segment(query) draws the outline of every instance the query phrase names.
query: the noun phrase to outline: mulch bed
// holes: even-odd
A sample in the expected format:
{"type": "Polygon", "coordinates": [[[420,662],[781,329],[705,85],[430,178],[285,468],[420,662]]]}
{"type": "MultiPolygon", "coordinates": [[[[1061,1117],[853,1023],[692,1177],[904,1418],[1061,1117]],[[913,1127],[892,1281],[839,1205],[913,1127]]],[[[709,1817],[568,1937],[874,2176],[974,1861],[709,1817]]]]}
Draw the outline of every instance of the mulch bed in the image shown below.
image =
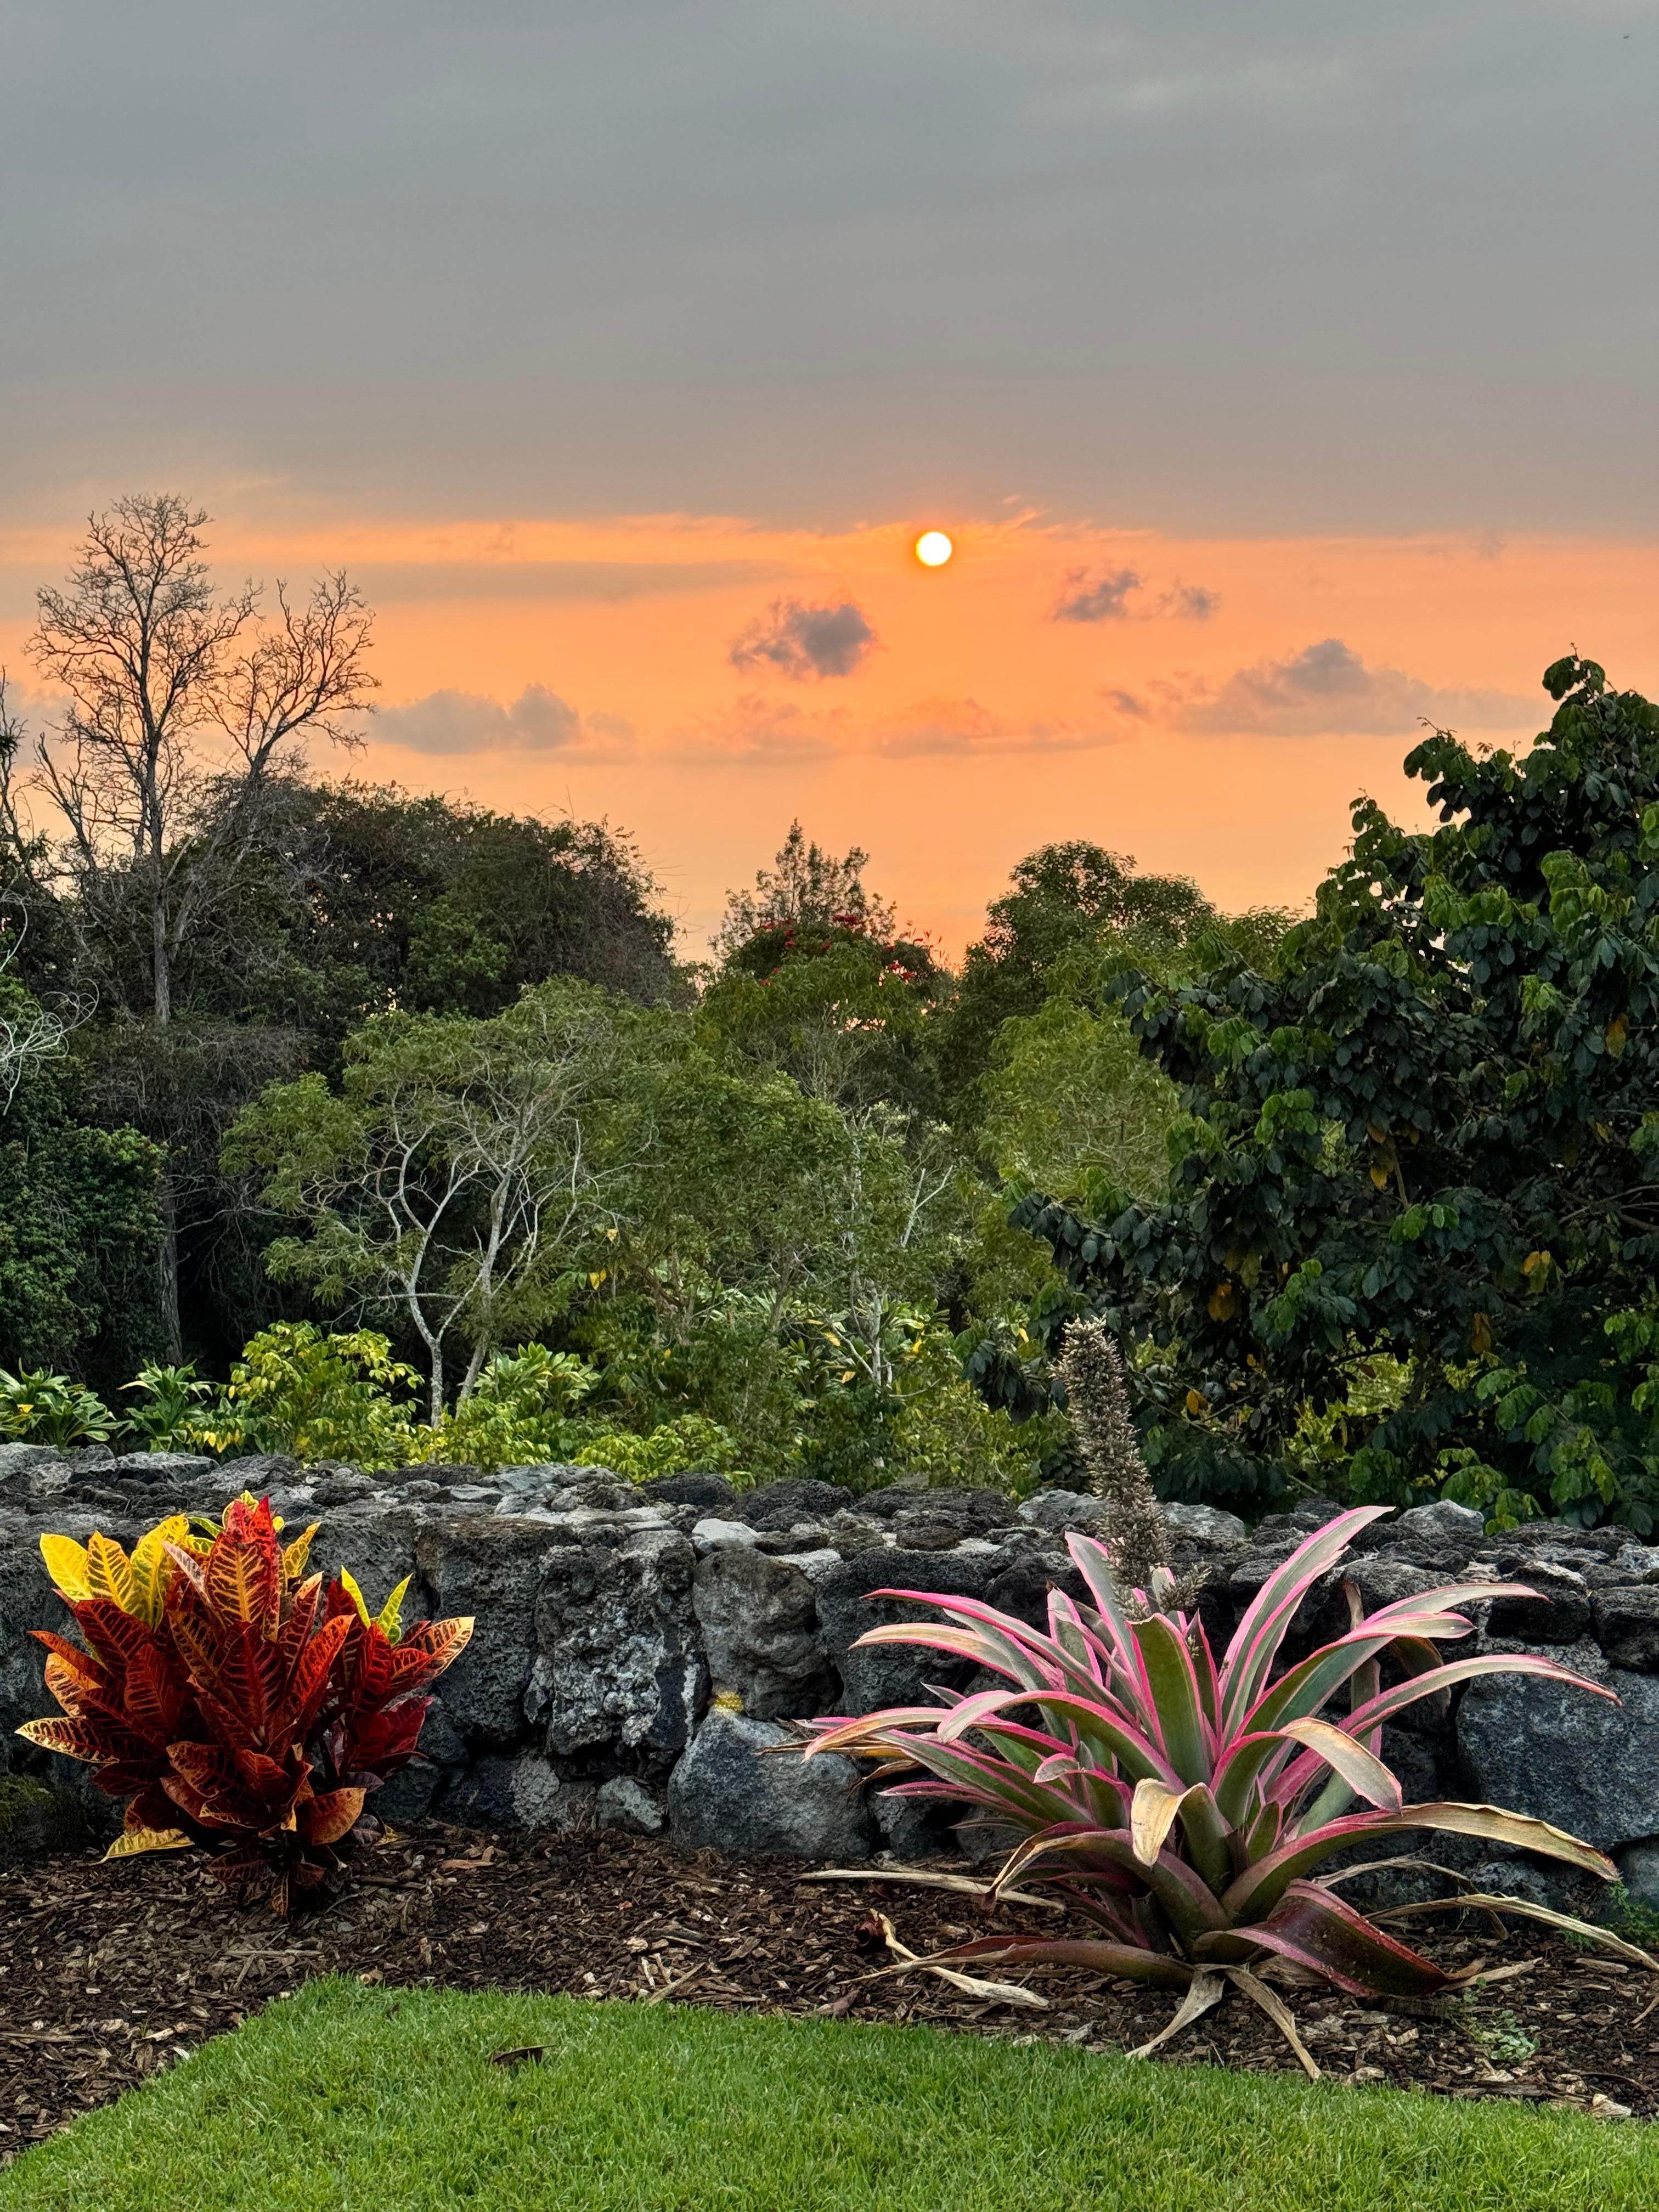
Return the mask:
{"type": "MultiPolygon", "coordinates": [[[[797,1865],[740,1863],[620,1836],[494,1835],[428,1825],[389,1841],[326,1911],[288,1923],[228,1903],[217,1885],[183,1854],[100,1866],[93,1854],[64,1856],[0,1874],[0,2161],[106,2102],[313,1975],[349,1972],[371,1984],[546,1990],[638,2002],[682,2001],[726,2009],[915,2022],[1107,2051],[1136,2047],[1170,2020],[1176,1998],[1067,1971],[979,1972],[1024,1983],[1050,2001],[1042,2013],[970,1999],[928,1974],[868,1978],[888,1960],[879,1916],[918,1954],[995,1927],[1053,1928],[1053,1917],[1012,1906],[994,1920],[978,1899],[890,1882],[806,1885],[797,1865]]],[[[1411,1939],[1450,1967],[1481,1958],[1508,1972],[1465,1998],[1374,2006],[1310,1988],[1279,1988],[1328,2079],[1571,2106],[1613,2117],[1659,2115],[1659,1976],[1567,1947],[1544,1929],[1471,1912],[1411,1939]]],[[[1161,2052],[1159,2062],[1295,2073],[1297,2062],[1263,2014],[1236,1991],[1161,2052]]]]}

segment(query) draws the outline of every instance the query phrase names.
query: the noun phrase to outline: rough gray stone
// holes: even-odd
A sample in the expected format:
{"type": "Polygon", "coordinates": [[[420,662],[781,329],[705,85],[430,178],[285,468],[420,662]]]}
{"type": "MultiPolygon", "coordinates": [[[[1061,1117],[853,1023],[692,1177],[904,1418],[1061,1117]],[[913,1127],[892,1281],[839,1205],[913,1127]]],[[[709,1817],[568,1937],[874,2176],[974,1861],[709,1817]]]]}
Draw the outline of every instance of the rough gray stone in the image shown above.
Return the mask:
{"type": "Polygon", "coordinates": [[[694,1525],[691,1534],[694,1546],[698,1554],[718,1548],[729,1547],[755,1548],[759,1540],[757,1531],[745,1522],[709,1516],[700,1518],[694,1525]]]}
{"type": "Polygon", "coordinates": [[[489,1752],[478,1759],[445,1790],[436,1807],[442,1818],[455,1824],[502,1828],[546,1828],[565,1832],[592,1823],[598,1791],[592,1783],[566,1780],[535,1753],[508,1754],[489,1752]]]}
{"type": "Polygon", "coordinates": [[[536,1655],[535,1625],[538,1586],[548,1539],[533,1522],[447,1511],[421,1522],[414,1548],[433,1616],[472,1615],[476,1623],[471,1643],[443,1677],[444,1705],[457,1729],[470,1743],[504,1748],[525,1734],[527,1722],[524,1701],[536,1655]]]}
{"type": "Polygon", "coordinates": [[[1616,1856],[1620,1878],[1633,1901],[1651,1908],[1659,1906],[1659,1838],[1647,1838],[1627,1846],[1616,1856]]]}
{"type": "Polygon", "coordinates": [[[902,1862],[914,1862],[946,1855],[957,1845],[953,1826],[961,1819],[961,1809],[938,1801],[896,1796],[887,1790],[869,1791],[867,1802],[877,1825],[884,1850],[902,1862]]]}
{"type": "Polygon", "coordinates": [[[641,1835],[659,1834],[667,1824],[667,1814],[661,1802],[635,1777],[619,1775],[601,1784],[597,1792],[595,1810],[598,1826],[641,1835]]]}
{"type": "Polygon", "coordinates": [[[1163,1507],[1164,1517],[1175,1541],[1217,1549],[1245,1544],[1249,1537],[1246,1523],[1236,1516],[1212,1507],[1179,1501],[1164,1501],[1163,1507]]]}
{"type": "Polygon", "coordinates": [[[1085,1493],[1058,1488],[1040,1490],[1023,1501],[1017,1510],[1019,1522],[1031,1528],[1055,1534],[1074,1531],[1097,1536],[1104,1533],[1110,1513],[1105,1502],[1085,1493]]]}
{"type": "Polygon", "coordinates": [[[1491,1637],[1531,1644],[1577,1644],[1590,1626],[1591,1609],[1589,1593],[1583,1575],[1574,1569],[1543,1558],[1516,1559],[1512,1556],[1503,1562],[1504,1578],[1523,1582],[1536,1595],[1497,1599],[1491,1603],[1486,1620],[1486,1632],[1491,1637]]]}
{"type": "Polygon", "coordinates": [[[820,1519],[853,1504],[853,1493],[843,1487],[808,1479],[789,1479],[757,1486],[739,1498],[737,1516],[755,1528],[788,1527],[810,1518],[820,1519]]]}
{"type": "Polygon", "coordinates": [[[216,1471],[216,1462],[205,1455],[162,1451],[125,1454],[112,1459],[102,1471],[112,1476],[126,1476],[151,1486],[171,1486],[195,1480],[216,1471]]]}
{"type": "Polygon", "coordinates": [[[860,1772],[854,1762],[834,1753],[809,1760],[768,1747],[793,1741],[787,1729],[714,1708],[674,1770],[669,1784],[669,1817],[674,1838],[687,1849],[714,1849],[737,1856],[795,1856],[807,1859],[861,1862],[871,1856],[876,1825],[862,1796],[860,1772]]]}
{"type": "Polygon", "coordinates": [[[1611,1665],[1645,1674],[1659,1673],[1659,1586],[1644,1584],[1607,1590],[1597,1595],[1592,1608],[1595,1639],[1611,1665]]]}
{"type": "Polygon", "coordinates": [[[927,1683],[963,1686],[974,1671],[971,1665],[927,1649],[905,1645],[855,1649],[858,1638],[882,1622],[927,1620],[929,1608],[911,1602],[872,1597],[872,1593],[886,1588],[984,1599],[995,1573],[998,1554],[914,1553],[895,1549],[844,1560],[818,1583],[818,1609],[827,1653],[842,1679],[842,1711],[865,1713],[887,1705],[925,1703],[927,1683]]]}
{"type": "Polygon", "coordinates": [[[559,1545],[547,1553],[534,1607],[536,1655],[532,1717],[544,1724],[549,1753],[561,1755],[611,1746],[666,1762],[684,1749],[707,1695],[708,1674],[693,1611],[694,1550],[684,1534],[668,1527],[621,1525],[586,1542],[559,1545]]]}
{"type": "Polygon", "coordinates": [[[0,1868],[56,1851],[73,1850],[86,1844],[88,1830],[82,1807],[76,1796],[32,1777],[8,1775],[0,1778],[0,1868]]]}
{"type": "Polygon", "coordinates": [[[1480,1543],[1485,1530],[1485,1517],[1479,1510],[1444,1499],[1406,1510],[1395,1522],[1386,1524],[1390,1540],[1401,1536],[1412,1540],[1425,1537],[1442,1542],[1463,1545],[1470,1552],[1480,1543]]]}
{"type": "Polygon", "coordinates": [[[692,1506],[703,1516],[728,1516],[734,1513],[738,1495],[734,1486],[725,1476],[711,1473],[688,1473],[678,1475],[653,1478],[638,1486],[641,1497],[653,1503],[692,1506]]]}
{"type": "Polygon", "coordinates": [[[1659,1678],[1607,1668],[1595,1646],[1582,1644],[1558,1655],[1577,1671],[1601,1680],[1623,1702],[1618,1705],[1569,1683],[1504,1674],[1477,1679],[1464,1692],[1455,1721],[1467,1797],[1539,1817],[1607,1851],[1659,1832],[1659,1678]]]}
{"type": "MultiPolygon", "coordinates": [[[[805,1562],[765,1554],[746,1545],[723,1544],[704,1553],[695,1571],[694,1606],[714,1690],[735,1692],[744,1712],[757,1718],[805,1717],[824,1710],[836,1685],[818,1618],[817,1590],[805,1562]]],[[[836,1564],[834,1553],[818,1554],[827,1570],[836,1564]]]]}

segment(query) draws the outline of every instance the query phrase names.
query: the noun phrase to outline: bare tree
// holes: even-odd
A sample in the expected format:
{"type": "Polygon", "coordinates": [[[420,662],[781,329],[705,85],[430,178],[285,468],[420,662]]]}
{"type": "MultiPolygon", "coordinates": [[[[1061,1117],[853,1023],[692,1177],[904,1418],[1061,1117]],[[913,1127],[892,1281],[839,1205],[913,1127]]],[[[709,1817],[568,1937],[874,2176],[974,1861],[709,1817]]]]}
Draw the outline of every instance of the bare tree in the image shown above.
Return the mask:
{"type": "MultiPolygon", "coordinates": [[[[45,678],[68,695],[61,721],[37,746],[34,786],[58,823],[58,836],[21,845],[9,762],[0,799],[38,889],[68,892],[61,902],[90,970],[98,969],[97,940],[126,927],[137,904],[144,931],[148,1022],[163,1031],[173,1019],[175,971],[214,892],[252,849],[271,794],[298,769],[302,738],[318,732],[337,743],[354,743],[353,725],[375,683],[366,665],[373,617],[342,570],[321,578],[297,605],[279,580],[275,616],[263,617],[258,586],[219,597],[204,556],[206,515],[173,495],[126,497],[90,520],[66,588],[41,590],[32,653],[45,678]]],[[[163,1173],[157,1292],[168,1350],[179,1356],[177,1193],[163,1173]]]]}

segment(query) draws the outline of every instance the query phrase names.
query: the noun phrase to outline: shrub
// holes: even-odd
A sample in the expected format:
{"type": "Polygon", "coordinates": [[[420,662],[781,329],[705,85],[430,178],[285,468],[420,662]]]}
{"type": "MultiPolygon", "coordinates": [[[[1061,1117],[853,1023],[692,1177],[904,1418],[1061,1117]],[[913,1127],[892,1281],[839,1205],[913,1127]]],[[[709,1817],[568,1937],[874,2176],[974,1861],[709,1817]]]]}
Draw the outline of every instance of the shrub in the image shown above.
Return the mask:
{"type": "Polygon", "coordinates": [[[325,1334],[311,1322],[279,1322],[253,1336],[233,1368],[227,1398],[234,1427],[225,1441],[308,1462],[339,1459],[368,1470],[404,1464],[416,1442],[406,1413],[390,1394],[418,1380],[413,1369],[393,1358],[388,1339],[372,1330],[325,1334]]]}
{"type": "Polygon", "coordinates": [[[657,1426],[646,1435],[623,1431],[608,1431],[592,1438],[574,1455],[574,1464],[605,1468],[635,1483],[692,1470],[721,1471],[732,1469],[737,1456],[736,1441],[721,1425],[697,1413],[685,1413],[657,1426]]]}
{"type": "Polygon", "coordinates": [[[489,1472],[512,1464],[541,1464],[561,1458],[573,1445],[572,1413],[599,1383],[598,1371],[577,1356],[531,1343],[514,1354],[497,1353],[486,1363],[469,1395],[434,1429],[421,1431],[411,1456],[422,1460],[475,1465],[489,1472]]]}
{"type": "Polygon", "coordinates": [[[211,1536],[192,1535],[183,1515],[160,1522],[127,1555],[115,1541],[94,1533],[85,1547],[65,1535],[42,1536],[42,1556],[83,1640],[79,1646],[48,1631],[33,1632],[48,1652],[45,1680],[64,1717],[33,1721],[17,1731],[36,1747],[92,1764],[99,1788],[126,1803],[125,1830],[108,1856],[195,1845],[209,1852],[213,1873],[240,1895],[268,1891],[274,1911],[337,1889],[349,1856],[374,1844],[381,1831],[365,1802],[415,1754],[434,1680],[465,1648],[471,1619],[399,1626],[405,1580],[374,1619],[348,1573],[329,1583],[304,1571],[315,1525],[284,1548],[268,1502],[244,1494],[211,1536]]]}
{"type": "Polygon", "coordinates": [[[68,1376],[43,1369],[13,1373],[0,1368],[0,1433],[9,1439],[65,1449],[83,1444],[108,1443],[122,1425],[94,1393],[68,1376]]]}
{"type": "Polygon", "coordinates": [[[1219,1995],[1218,1974],[1243,1972],[1276,1954],[1356,1996],[1427,1995],[1447,1982],[1442,1970],[1367,1919],[1312,1870],[1351,1844],[1413,1829],[1456,1832],[1547,1855],[1611,1881],[1614,1869],[1598,1850],[1539,1820],[1475,1804],[1404,1804],[1400,1783],[1378,1756],[1383,1723],[1411,1704],[1479,1675],[1505,1671],[1575,1682],[1593,1694],[1612,1695],[1540,1656],[1490,1653],[1441,1664],[1434,1646],[1469,1632],[1455,1603],[1523,1592],[1523,1586],[1453,1585],[1405,1598],[1364,1619],[1348,1583],[1349,1631],[1272,1679],[1285,1635],[1307,1594],[1382,1507],[1343,1513],[1305,1541],[1264,1583],[1218,1666],[1200,1619],[1165,1610],[1173,1587],[1166,1570],[1126,1602],[1100,1544],[1074,1534],[1069,1547],[1095,1601],[1085,1606],[1051,1592],[1048,1634],[976,1601],[905,1591],[877,1593],[937,1607],[945,1620],[883,1625],[861,1644],[919,1645],[973,1662],[1011,1686],[940,1694],[946,1705],[892,1709],[851,1720],[822,1722],[806,1755],[839,1750],[923,1771],[891,1794],[966,1802],[1021,1838],[996,1879],[1052,1883],[1101,1931],[1085,1939],[984,1937],[941,1957],[1056,1961],[1189,1991],[1205,1973],[1219,1995]],[[1321,1716],[1345,1687],[1350,1707],[1340,1722],[1321,1716]]]}
{"type": "Polygon", "coordinates": [[[151,1362],[142,1365],[137,1376],[123,1387],[125,1391],[143,1394],[127,1414],[124,1426],[149,1451],[221,1449],[220,1437],[231,1424],[215,1385],[198,1375],[193,1364],[166,1365],[151,1362]]]}

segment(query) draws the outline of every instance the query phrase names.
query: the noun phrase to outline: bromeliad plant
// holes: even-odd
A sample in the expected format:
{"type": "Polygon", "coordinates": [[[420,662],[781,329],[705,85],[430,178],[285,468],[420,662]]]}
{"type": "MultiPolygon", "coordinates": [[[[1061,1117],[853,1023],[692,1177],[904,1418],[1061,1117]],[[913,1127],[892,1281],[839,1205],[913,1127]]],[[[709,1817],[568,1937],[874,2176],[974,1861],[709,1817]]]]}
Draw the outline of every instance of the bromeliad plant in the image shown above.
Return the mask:
{"type": "Polygon", "coordinates": [[[36,1630],[48,1653],[45,1679],[64,1716],[28,1723],[18,1732],[37,1747],[91,1763],[99,1788],[127,1802],[125,1831],[108,1856],[198,1845],[211,1854],[211,1870],[239,1894],[268,1891],[274,1911],[338,1888],[347,1859],[377,1841],[382,1831],[366,1801],[416,1753],[433,1681],[464,1650],[474,1626],[469,1618],[400,1627],[406,1578],[374,1619],[348,1572],[329,1583],[304,1571],[315,1524],[284,1548],[268,1502],[244,1494],[210,1535],[195,1534],[183,1515],[159,1523],[128,1554],[112,1540],[94,1533],[85,1547],[64,1535],[41,1538],[44,1560],[75,1621],[82,1643],[36,1630]]]}
{"type": "Polygon", "coordinates": [[[879,1593],[937,1607],[945,1620],[879,1626],[860,1640],[866,1645],[920,1645],[978,1663],[1007,1686],[938,1694],[945,1703],[819,1723],[806,1756],[835,1751],[881,1759],[880,1776],[919,1767],[927,1778],[901,1783],[891,1794],[966,1802],[1021,1837],[992,1887],[1048,1883],[1099,1929],[1087,1938],[981,1938],[938,1955],[944,1960],[1054,1961],[1189,1992],[1183,2021],[1216,2000],[1230,1974],[1277,2016],[1283,2009],[1251,1971],[1276,1955],[1355,1996],[1425,1996],[1447,1984],[1443,1970],[1370,1922],[1314,1870],[1353,1844],[1410,1830],[1451,1832],[1541,1853],[1610,1881],[1615,1870],[1600,1851],[1542,1821],[1479,1804],[1405,1803],[1400,1782],[1379,1756],[1382,1724],[1407,1706],[1477,1676],[1504,1671],[1575,1682],[1594,1695],[1612,1694],[1541,1656],[1486,1654],[1442,1663],[1435,1646],[1470,1632],[1456,1605],[1525,1591],[1523,1585],[1455,1584],[1408,1597],[1364,1618],[1350,1583],[1348,1632],[1277,1674],[1274,1669],[1290,1625],[1314,1583],[1333,1569],[1357,1533],[1388,1508],[1346,1511],[1304,1541],[1262,1586],[1218,1665],[1199,1618],[1166,1610],[1174,1588],[1165,1570],[1127,1603],[1100,1544],[1073,1534],[1069,1548],[1095,1601],[1086,1606],[1051,1593],[1048,1634],[975,1601],[903,1591],[879,1593]],[[1334,1719],[1325,1709],[1346,1691],[1347,1711],[1334,1719]]]}

